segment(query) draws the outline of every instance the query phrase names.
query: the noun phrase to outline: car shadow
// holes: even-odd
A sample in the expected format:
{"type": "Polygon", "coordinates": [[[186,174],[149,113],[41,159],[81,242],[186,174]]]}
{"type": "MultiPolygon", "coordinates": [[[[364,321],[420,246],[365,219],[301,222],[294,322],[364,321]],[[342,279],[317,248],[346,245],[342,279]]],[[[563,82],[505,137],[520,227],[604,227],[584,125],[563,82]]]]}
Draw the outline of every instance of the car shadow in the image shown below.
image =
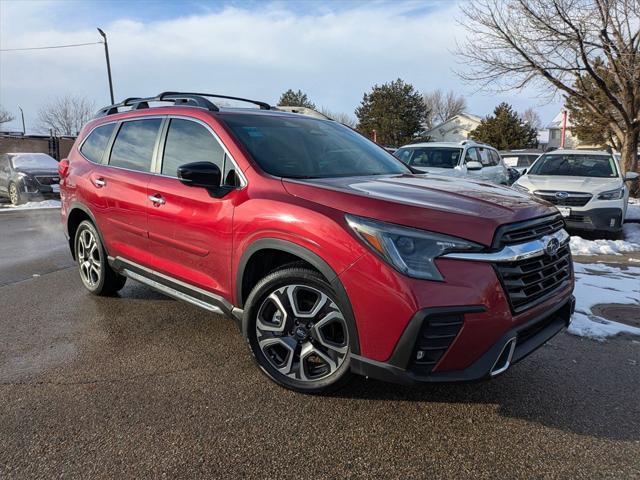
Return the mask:
{"type": "Polygon", "coordinates": [[[478,404],[495,404],[500,416],[534,422],[568,432],[615,440],[640,441],[640,382],[638,348],[628,339],[621,338],[604,343],[577,338],[567,334],[562,334],[553,340],[553,345],[542,348],[500,377],[490,380],[460,384],[432,384],[413,386],[400,386],[358,377],[345,388],[335,393],[335,397],[399,402],[478,404]]]}

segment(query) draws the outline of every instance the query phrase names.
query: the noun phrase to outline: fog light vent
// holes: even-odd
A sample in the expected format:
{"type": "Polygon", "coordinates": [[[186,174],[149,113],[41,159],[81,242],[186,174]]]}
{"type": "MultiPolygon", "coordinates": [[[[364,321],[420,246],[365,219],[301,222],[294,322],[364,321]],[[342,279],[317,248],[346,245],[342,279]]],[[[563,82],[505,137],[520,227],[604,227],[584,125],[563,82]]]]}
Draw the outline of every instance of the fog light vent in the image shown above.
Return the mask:
{"type": "Polygon", "coordinates": [[[442,357],[458,334],[463,324],[463,315],[446,315],[430,317],[424,321],[414,347],[413,359],[410,365],[410,369],[420,374],[429,374],[442,357]]]}

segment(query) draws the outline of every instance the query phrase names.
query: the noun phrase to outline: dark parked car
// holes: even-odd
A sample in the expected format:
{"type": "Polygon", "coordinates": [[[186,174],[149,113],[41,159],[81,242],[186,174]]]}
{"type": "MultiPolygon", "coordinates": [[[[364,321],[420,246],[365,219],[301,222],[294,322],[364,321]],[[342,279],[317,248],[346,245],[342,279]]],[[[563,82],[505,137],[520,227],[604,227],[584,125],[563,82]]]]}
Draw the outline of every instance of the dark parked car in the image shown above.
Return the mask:
{"type": "Polygon", "coordinates": [[[59,185],[58,162],[49,155],[42,153],[7,153],[0,156],[0,195],[9,198],[12,204],[19,205],[33,198],[59,198],[59,185]]]}

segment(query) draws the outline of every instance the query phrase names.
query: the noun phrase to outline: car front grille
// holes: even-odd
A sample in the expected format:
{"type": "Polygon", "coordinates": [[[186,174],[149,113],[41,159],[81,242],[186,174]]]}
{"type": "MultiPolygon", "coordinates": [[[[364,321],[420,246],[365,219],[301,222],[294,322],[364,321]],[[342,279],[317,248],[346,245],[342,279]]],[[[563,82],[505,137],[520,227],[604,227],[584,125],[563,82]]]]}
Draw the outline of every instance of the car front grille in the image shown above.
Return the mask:
{"type": "Polygon", "coordinates": [[[58,184],[60,179],[56,176],[36,176],[36,180],[42,185],[49,185],[58,184]]]}
{"type": "Polygon", "coordinates": [[[554,233],[560,230],[564,227],[564,222],[560,214],[550,216],[505,226],[501,228],[494,242],[494,247],[500,247],[513,244],[526,242],[540,237],[554,233]]]}
{"type": "Polygon", "coordinates": [[[508,297],[512,311],[518,313],[526,310],[541,302],[556,291],[565,287],[571,279],[573,273],[571,256],[569,244],[565,244],[553,255],[544,254],[533,258],[511,262],[494,264],[503,287],[508,297]]]}
{"type": "Polygon", "coordinates": [[[462,314],[445,314],[427,318],[423,323],[415,344],[411,362],[410,369],[422,375],[430,373],[449,347],[458,334],[463,324],[464,318],[462,314]]]}
{"type": "Polygon", "coordinates": [[[541,191],[535,191],[534,195],[555,205],[560,206],[566,206],[581,207],[587,204],[592,199],[592,195],[588,193],[572,192],[541,191]],[[560,194],[566,194],[567,196],[563,198],[557,196],[558,192],[560,194]]]}

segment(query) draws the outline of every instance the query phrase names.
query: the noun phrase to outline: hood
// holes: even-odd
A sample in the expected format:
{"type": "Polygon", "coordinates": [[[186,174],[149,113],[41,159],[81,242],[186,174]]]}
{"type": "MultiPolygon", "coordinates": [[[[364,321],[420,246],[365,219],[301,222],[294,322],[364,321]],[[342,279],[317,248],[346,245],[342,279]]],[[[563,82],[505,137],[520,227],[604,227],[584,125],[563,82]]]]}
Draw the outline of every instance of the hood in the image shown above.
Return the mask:
{"type": "Polygon", "coordinates": [[[17,167],[13,169],[17,172],[24,173],[30,175],[54,176],[58,176],[58,169],[56,168],[51,169],[45,168],[39,168],[21,167],[17,167]]]}
{"type": "Polygon", "coordinates": [[[580,177],[556,175],[526,175],[518,179],[517,183],[526,187],[533,191],[540,190],[567,191],[575,192],[594,193],[619,188],[622,184],[621,179],[617,177],[609,177],[605,178],[599,177],[580,177]]]}
{"type": "Polygon", "coordinates": [[[496,228],[500,225],[555,213],[555,208],[545,202],[506,187],[465,179],[433,175],[395,175],[387,176],[349,177],[303,180],[282,179],[285,189],[292,195],[332,208],[352,214],[393,223],[461,237],[486,245],[490,245],[496,228]]]}

